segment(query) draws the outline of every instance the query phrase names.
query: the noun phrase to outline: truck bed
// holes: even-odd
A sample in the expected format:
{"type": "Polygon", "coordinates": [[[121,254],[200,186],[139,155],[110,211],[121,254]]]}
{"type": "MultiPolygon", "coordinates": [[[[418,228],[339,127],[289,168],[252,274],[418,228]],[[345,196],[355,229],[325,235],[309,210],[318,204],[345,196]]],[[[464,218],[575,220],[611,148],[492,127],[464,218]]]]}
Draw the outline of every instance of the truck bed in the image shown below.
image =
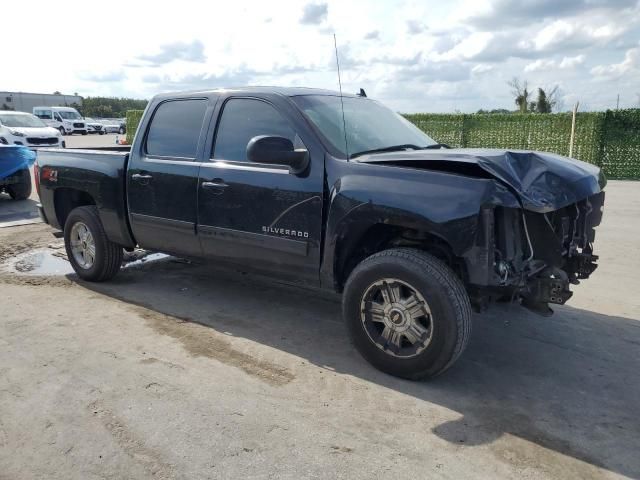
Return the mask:
{"type": "Polygon", "coordinates": [[[126,246],[133,246],[134,243],[129,230],[129,223],[126,208],[125,175],[130,149],[128,145],[89,149],[46,148],[38,150],[36,159],[40,174],[40,196],[43,214],[47,222],[56,228],[63,229],[67,213],[66,203],[71,207],[73,195],[87,195],[98,208],[105,231],[111,240],[126,246]],[[69,196],[69,203],[65,201],[65,196],[69,196]]]}

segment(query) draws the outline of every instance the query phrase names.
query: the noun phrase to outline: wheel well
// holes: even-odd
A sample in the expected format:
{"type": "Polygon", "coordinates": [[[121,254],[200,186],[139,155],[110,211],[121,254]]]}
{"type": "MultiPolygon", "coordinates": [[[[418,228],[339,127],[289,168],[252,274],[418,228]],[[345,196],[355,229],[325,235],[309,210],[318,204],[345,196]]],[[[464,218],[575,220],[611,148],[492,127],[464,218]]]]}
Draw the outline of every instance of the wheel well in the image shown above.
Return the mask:
{"type": "Polygon", "coordinates": [[[92,196],[85,192],[78,190],[65,188],[61,188],[55,190],[54,199],[56,217],[61,228],[64,228],[66,220],[70,212],[77,207],[96,204],[92,196]]]}
{"type": "Polygon", "coordinates": [[[337,246],[337,251],[335,269],[335,278],[337,290],[341,292],[347,279],[352,271],[362,260],[380,251],[396,247],[409,247],[428,252],[448,265],[464,282],[466,277],[464,260],[455,256],[449,244],[439,237],[428,232],[404,227],[385,224],[375,224],[367,229],[353,242],[343,242],[337,246]]]}

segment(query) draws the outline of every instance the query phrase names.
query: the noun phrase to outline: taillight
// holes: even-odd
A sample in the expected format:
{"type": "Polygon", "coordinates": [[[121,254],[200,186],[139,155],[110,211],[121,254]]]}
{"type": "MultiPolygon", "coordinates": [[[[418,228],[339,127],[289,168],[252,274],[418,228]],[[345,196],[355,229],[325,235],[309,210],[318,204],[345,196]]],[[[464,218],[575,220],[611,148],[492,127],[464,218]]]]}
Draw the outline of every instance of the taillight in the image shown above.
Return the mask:
{"type": "Polygon", "coordinates": [[[39,197],[40,197],[40,168],[36,157],[36,160],[34,164],[34,175],[36,190],[39,197]]]}

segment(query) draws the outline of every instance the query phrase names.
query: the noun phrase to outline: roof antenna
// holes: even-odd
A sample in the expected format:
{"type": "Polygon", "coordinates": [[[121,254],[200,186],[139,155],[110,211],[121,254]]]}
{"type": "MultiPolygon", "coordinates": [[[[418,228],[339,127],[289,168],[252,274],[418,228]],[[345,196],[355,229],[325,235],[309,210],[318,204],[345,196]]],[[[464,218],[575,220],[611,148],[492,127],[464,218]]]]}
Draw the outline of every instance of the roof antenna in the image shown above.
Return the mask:
{"type": "Polygon", "coordinates": [[[340,71],[339,59],[337,46],[337,42],[335,32],[334,35],[334,44],[336,60],[338,76],[340,95],[341,107],[342,113],[343,127],[345,143],[345,147],[347,159],[349,162],[349,153],[347,137],[345,116],[344,111],[343,95],[342,90],[340,71]]]}

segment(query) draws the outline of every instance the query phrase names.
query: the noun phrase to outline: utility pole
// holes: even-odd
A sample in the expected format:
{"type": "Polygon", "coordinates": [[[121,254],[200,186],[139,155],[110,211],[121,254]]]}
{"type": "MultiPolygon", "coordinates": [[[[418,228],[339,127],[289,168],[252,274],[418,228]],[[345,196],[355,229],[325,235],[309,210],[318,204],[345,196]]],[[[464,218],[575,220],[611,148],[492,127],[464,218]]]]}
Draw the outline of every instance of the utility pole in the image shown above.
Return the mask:
{"type": "Polygon", "coordinates": [[[619,102],[620,96],[618,93],[617,95],[616,110],[620,109],[619,108],[619,102]]]}

